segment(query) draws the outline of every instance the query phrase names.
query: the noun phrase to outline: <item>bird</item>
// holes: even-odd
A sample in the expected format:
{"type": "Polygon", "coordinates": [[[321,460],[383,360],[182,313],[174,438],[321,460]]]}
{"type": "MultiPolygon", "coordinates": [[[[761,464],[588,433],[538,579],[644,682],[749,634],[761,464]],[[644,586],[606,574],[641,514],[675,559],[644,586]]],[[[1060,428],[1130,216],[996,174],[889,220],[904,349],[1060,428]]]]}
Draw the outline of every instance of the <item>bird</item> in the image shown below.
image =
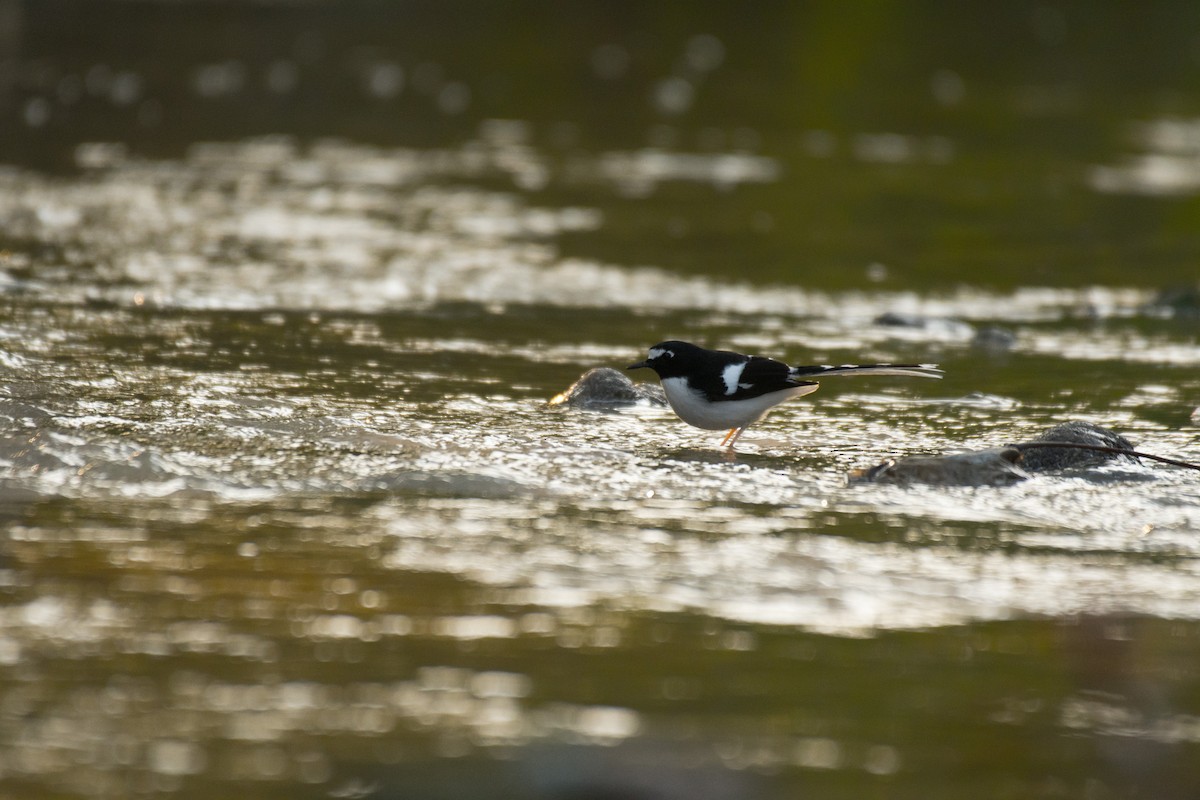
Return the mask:
{"type": "Polygon", "coordinates": [[[708,430],[729,430],[720,444],[731,449],[745,430],[775,406],[788,400],[815,392],[820,387],[816,379],[827,376],[855,375],[909,376],[941,379],[945,373],[933,364],[887,364],[792,366],[773,359],[730,351],[706,349],[688,342],[672,340],[662,342],[651,347],[645,360],[628,366],[628,370],[647,368],[654,370],[659,377],[668,403],[679,418],[690,425],[708,430]]]}

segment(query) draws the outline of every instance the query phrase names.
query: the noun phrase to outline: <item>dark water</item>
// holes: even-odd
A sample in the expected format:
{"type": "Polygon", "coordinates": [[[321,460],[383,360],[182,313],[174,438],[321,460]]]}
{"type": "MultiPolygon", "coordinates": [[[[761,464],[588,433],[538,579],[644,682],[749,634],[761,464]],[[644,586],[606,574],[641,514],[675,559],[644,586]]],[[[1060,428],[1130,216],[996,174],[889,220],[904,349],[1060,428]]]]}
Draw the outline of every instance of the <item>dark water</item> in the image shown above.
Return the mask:
{"type": "Polygon", "coordinates": [[[1200,190],[1200,6],[1177,4],[821,4],[608,6],[592,4],[0,2],[0,519],[0,796],[18,798],[236,797],[273,798],[1198,798],[1200,791],[1200,485],[1195,473],[1144,462],[1047,475],[1007,488],[850,486],[846,473],[889,457],[999,446],[1075,418],[1117,429],[1145,451],[1200,462],[1200,313],[1196,205],[1200,190]],[[724,459],[714,436],[649,407],[604,415],[545,406],[588,367],[626,365],[667,337],[812,362],[938,361],[945,381],[845,380],[771,414],[724,459]]]}

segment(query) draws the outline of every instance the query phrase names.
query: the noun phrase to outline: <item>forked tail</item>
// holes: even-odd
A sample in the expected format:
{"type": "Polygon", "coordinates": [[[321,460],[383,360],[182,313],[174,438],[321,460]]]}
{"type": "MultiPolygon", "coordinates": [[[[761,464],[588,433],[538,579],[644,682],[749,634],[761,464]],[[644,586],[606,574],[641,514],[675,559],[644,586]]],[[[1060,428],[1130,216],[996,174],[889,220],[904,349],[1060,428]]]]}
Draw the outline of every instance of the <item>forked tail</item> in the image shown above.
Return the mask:
{"type": "Polygon", "coordinates": [[[876,364],[872,365],[824,365],[793,367],[789,377],[796,378],[817,378],[838,375],[862,375],[905,376],[941,379],[945,373],[934,364],[876,364]]]}

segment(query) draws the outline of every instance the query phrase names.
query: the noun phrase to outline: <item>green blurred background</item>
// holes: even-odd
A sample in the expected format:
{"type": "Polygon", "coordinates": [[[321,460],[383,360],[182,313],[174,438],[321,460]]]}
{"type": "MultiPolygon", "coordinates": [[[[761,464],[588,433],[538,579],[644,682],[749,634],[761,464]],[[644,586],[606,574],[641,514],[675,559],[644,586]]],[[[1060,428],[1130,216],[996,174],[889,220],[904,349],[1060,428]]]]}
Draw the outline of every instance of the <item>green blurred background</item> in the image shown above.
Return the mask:
{"type": "Polygon", "coordinates": [[[841,288],[863,283],[863,265],[881,262],[912,287],[1120,284],[1161,285],[1179,281],[1200,250],[1195,191],[1096,192],[1102,170],[1154,148],[1137,135],[1137,123],[1196,114],[1200,59],[1200,6],[1190,2],[772,2],[760,3],[450,2],[5,2],[7,62],[0,97],[9,118],[0,145],[0,162],[69,168],[73,144],[90,140],[126,142],[142,154],[177,155],[194,141],[283,133],[305,140],[330,136],[383,145],[427,146],[467,140],[489,119],[522,120],[533,130],[532,145],[558,153],[651,147],[697,152],[744,151],[769,155],[783,167],[779,180],[733,192],[660,191],[653,197],[603,197],[556,179],[533,189],[549,203],[585,202],[605,211],[605,231],[567,238],[567,251],[627,264],[631,258],[675,270],[841,288]]]}

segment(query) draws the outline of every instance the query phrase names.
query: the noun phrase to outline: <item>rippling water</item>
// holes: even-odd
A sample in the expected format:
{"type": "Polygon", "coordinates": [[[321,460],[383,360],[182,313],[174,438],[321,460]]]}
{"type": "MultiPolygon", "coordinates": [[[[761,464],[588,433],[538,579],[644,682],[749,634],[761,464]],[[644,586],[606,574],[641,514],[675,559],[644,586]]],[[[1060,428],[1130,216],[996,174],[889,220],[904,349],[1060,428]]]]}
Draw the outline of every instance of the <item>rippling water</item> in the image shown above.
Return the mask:
{"type": "MultiPolygon", "coordinates": [[[[1192,797],[1200,779],[1200,481],[1193,472],[1144,461],[1043,475],[1007,488],[849,485],[846,474],[889,457],[952,452],[1020,441],[1071,418],[1116,429],[1144,451],[1199,463],[1200,345],[1191,261],[1142,241],[1162,282],[1067,279],[1031,264],[1072,260],[1074,247],[1016,231],[1006,249],[933,248],[926,264],[861,262],[850,277],[829,264],[771,266],[789,209],[773,195],[796,181],[797,162],[817,175],[832,148],[860,192],[886,193],[933,170],[986,176],[969,144],[936,134],[808,131],[795,154],[748,146],[751,130],[688,147],[656,130],[645,145],[548,147],[534,122],[485,119],[462,141],[403,146],[281,135],[189,143],[178,156],[151,155],[114,139],[74,145],[65,175],[16,165],[0,169],[0,517],[0,792],[7,797],[963,797],[1192,797]],[[601,414],[546,405],[587,368],[630,364],[654,341],[677,337],[804,362],[940,362],[945,381],[835,380],[752,428],[727,459],[713,435],[648,406],[601,414]],[[973,258],[1027,265],[1026,280],[972,278],[973,258]]],[[[1123,119],[1119,147],[1070,165],[1084,205],[1194,201],[1195,122],[1123,119]]],[[[726,55],[721,39],[699,36],[684,48],[692,70],[715,71],[726,55]]],[[[858,234],[837,228],[812,252],[857,252],[858,234]]],[[[864,239],[904,239],[894,220],[859,220],[864,239]]],[[[664,80],[652,96],[668,112],[693,90],[664,80]]],[[[368,84],[386,96],[404,81],[383,65],[368,84]]],[[[226,72],[196,72],[197,89],[225,86],[226,72]]],[[[615,70],[620,52],[596,50],[592,69],[615,70]]],[[[934,91],[955,95],[954,74],[938,73],[934,91]]],[[[470,99],[453,90],[441,110],[470,99]]]]}
{"type": "MultiPolygon", "coordinates": [[[[927,758],[866,721],[834,728],[786,685],[832,681],[840,658],[913,658],[956,641],[965,664],[1002,657],[1006,638],[1023,650],[1047,636],[1085,639],[1084,647],[1176,645],[1194,653],[1200,612],[1200,486],[1189,472],[1145,464],[1039,478],[1009,489],[850,487],[844,474],[886,456],[949,451],[1019,440],[1067,417],[1113,425],[1148,450],[1200,461],[1194,427],[1169,425],[1197,393],[1195,341],[1144,310],[1152,296],[1132,289],[837,293],[741,284],[557,256],[552,241],[565,229],[604,225],[592,208],[538,208],[512,194],[430,184],[429,164],[456,180],[514,157],[486,141],[434,154],[273,141],[199,147],[184,161],[152,162],[85,147],[83,177],[70,183],[10,172],[2,212],[29,247],[6,256],[4,483],[6,608],[0,657],[13,679],[5,704],[6,774],[85,795],[167,791],[231,780],[350,793],[434,778],[412,765],[493,753],[490,769],[519,784],[572,757],[581,761],[576,777],[618,769],[636,784],[643,748],[593,751],[588,746],[653,740],[667,762],[698,763],[738,784],[782,769],[893,773],[927,758]],[[944,383],[846,382],[777,412],[747,435],[737,460],[722,459],[713,437],[648,408],[607,415],[547,408],[544,401],[586,368],[632,361],[648,342],[700,326],[712,342],[812,360],[939,360],[949,372],[944,383]],[[1017,332],[1013,348],[996,354],[971,344],[974,330],[1003,325],[1017,332]],[[871,324],[881,308],[934,319],[918,328],[871,324]],[[1154,373],[1083,390],[1080,385],[1137,365],[1154,373]],[[724,693],[748,698],[705,722],[724,693]]],[[[1064,730],[1102,731],[1114,714],[1145,715],[1118,696],[1019,690],[1010,701],[1064,730]]],[[[1165,705],[1169,734],[1194,747],[1195,723],[1165,705]]],[[[576,167],[589,175],[608,155],[576,167]]]]}

